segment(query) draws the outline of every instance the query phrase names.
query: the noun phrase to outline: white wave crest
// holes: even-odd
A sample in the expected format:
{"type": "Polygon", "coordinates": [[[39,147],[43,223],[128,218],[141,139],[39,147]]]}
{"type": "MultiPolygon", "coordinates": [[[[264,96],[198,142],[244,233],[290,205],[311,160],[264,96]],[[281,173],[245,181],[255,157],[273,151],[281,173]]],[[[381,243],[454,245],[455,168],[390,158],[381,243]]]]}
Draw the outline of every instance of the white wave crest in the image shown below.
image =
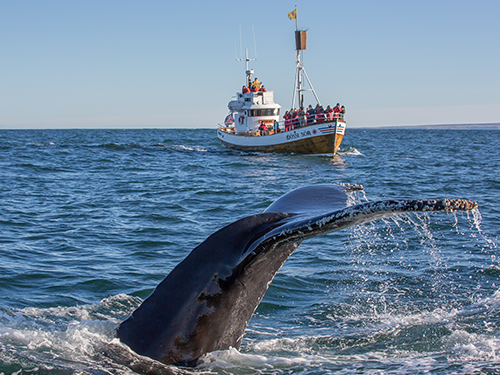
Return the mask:
{"type": "Polygon", "coordinates": [[[360,151],[353,147],[349,147],[348,149],[342,150],[342,149],[337,151],[338,156],[339,155],[346,156],[354,155],[355,156],[363,156],[363,155],[360,151]]]}

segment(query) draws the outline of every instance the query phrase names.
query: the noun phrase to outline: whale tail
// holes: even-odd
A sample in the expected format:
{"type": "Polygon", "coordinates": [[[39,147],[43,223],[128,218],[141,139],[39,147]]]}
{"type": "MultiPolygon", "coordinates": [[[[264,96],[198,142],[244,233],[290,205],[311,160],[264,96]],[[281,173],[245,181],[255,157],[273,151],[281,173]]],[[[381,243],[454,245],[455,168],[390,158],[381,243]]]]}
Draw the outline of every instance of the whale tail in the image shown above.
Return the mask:
{"type": "Polygon", "coordinates": [[[441,211],[445,212],[466,211],[477,208],[477,203],[462,199],[388,200],[347,206],[348,199],[347,192],[363,188],[359,186],[317,185],[297,189],[286,194],[269,206],[263,213],[243,218],[217,231],[198,246],[171,272],[133,314],[117,328],[117,337],[137,353],[168,364],[195,365],[200,356],[210,351],[239,348],[246,326],[277,272],[303,240],[363,223],[408,212],[429,211],[441,211]]]}

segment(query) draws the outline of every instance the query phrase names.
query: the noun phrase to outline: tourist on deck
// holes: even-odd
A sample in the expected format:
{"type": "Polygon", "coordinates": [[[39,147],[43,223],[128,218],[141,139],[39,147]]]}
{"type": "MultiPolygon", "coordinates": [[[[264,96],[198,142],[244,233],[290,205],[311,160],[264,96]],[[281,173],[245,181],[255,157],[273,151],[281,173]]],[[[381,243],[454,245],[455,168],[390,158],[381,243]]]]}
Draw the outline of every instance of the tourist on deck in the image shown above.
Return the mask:
{"type": "Polygon", "coordinates": [[[341,114],[341,108],[339,103],[336,103],[338,104],[334,107],[333,112],[334,110],[334,118],[339,118],[341,114]]]}
{"type": "Polygon", "coordinates": [[[264,86],[263,84],[259,90],[261,92],[267,92],[267,91],[264,86]]]}
{"type": "Polygon", "coordinates": [[[315,117],[315,122],[318,122],[319,115],[321,114],[321,110],[320,107],[322,107],[318,104],[317,104],[314,109],[315,116],[314,119],[315,117]]]}
{"type": "Polygon", "coordinates": [[[262,121],[259,127],[260,135],[262,136],[266,135],[267,131],[267,127],[264,121],[262,121]]]}
{"type": "Polygon", "coordinates": [[[256,77],[252,83],[252,87],[255,86],[257,92],[258,91],[259,91],[261,87],[262,83],[261,85],[261,81],[260,83],[256,77]]]}
{"type": "Polygon", "coordinates": [[[315,113],[313,107],[312,109],[312,105],[309,105],[309,106],[306,113],[307,123],[309,124],[314,122],[315,120],[315,113]]]}
{"type": "Polygon", "coordinates": [[[327,121],[333,121],[333,110],[330,105],[328,105],[326,110],[325,110],[327,121]]]}
{"type": "Polygon", "coordinates": [[[285,121],[285,131],[289,131],[291,127],[291,115],[289,111],[286,111],[286,112],[283,117],[285,121]]]}
{"type": "Polygon", "coordinates": [[[324,110],[322,106],[319,106],[318,110],[316,112],[316,121],[319,122],[324,122],[325,120],[325,115],[324,110]]]}
{"type": "Polygon", "coordinates": [[[301,127],[305,126],[306,122],[306,116],[303,107],[300,107],[299,112],[298,110],[298,115],[299,127],[301,127]]]}
{"type": "Polygon", "coordinates": [[[250,91],[250,90],[247,86],[243,86],[242,89],[242,94],[249,93],[250,91]]]}
{"type": "Polygon", "coordinates": [[[298,110],[296,109],[293,110],[292,121],[292,130],[298,127],[299,123],[299,119],[298,110]]]}
{"type": "Polygon", "coordinates": [[[345,112],[345,106],[342,106],[341,108],[341,112],[340,112],[342,120],[343,118],[344,120],[345,112]]]}

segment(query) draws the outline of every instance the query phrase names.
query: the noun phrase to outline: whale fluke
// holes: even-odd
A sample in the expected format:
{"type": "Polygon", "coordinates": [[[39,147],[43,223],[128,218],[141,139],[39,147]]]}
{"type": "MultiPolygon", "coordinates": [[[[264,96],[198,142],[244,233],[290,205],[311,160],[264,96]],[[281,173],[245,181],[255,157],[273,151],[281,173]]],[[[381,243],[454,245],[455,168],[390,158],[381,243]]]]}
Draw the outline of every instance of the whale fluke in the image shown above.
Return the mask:
{"type": "Polygon", "coordinates": [[[390,200],[347,206],[348,197],[345,191],[360,190],[361,186],[316,185],[297,189],[286,194],[269,206],[263,213],[243,218],[217,231],[198,246],[159,284],[151,295],[117,328],[117,338],[138,354],[169,364],[189,366],[196,365],[199,356],[212,351],[239,347],[248,323],[277,272],[303,240],[322,234],[339,230],[366,222],[407,212],[428,211],[454,212],[471,210],[477,208],[477,203],[464,199],[390,200]]]}

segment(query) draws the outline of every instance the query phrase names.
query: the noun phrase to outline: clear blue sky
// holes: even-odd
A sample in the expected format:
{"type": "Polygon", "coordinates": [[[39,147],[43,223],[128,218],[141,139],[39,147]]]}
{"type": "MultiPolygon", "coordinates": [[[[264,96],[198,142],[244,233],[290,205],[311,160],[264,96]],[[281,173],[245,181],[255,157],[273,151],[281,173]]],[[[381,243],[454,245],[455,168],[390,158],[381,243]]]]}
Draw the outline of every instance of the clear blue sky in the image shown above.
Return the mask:
{"type": "Polygon", "coordinates": [[[301,1],[139,1],[135,0],[27,1],[0,0],[0,128],[119,128],[142,127],[178,128],[215,128],[227,113],[227,103],[244,82],[244,63],[235,61],[235,52],[240,50],[240,26],[243,44],[254,57],[253,26],[257,48],[257,61],[250,64],[266,88],[275,92],[275,99],[286,111],[291,105],[295,66],[294,34],[295,23],[286,16],[297,4],[299,28],[308,30],[308,48],[304,53],[304,66],[323,104],[343,103],[346,107],[348,127],[500,122],[500,0],[463,1],[459,0],[405,1],[401,0],[301,1]]]}

